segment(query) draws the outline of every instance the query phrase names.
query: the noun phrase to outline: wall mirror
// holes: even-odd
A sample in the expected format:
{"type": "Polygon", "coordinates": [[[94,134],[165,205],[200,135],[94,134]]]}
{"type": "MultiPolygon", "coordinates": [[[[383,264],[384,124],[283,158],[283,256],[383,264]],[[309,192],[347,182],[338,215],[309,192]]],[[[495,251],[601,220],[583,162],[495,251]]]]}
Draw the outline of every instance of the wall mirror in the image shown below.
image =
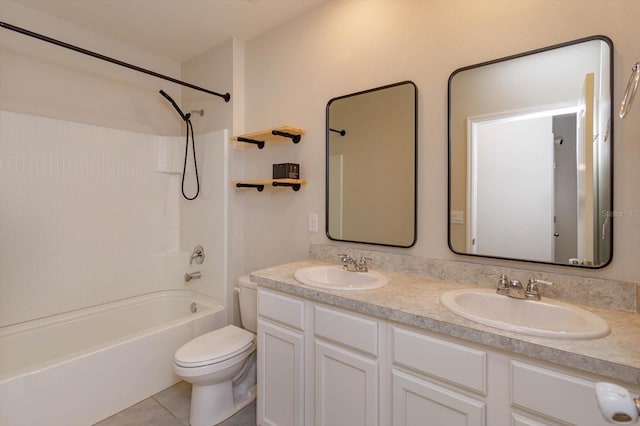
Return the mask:
{"type": "Polygon", "coordinates": [[[416,160],[417,138],[417,88],[413,82],[407,81],[334,98],[327,103],[326,112],[326,227],[328,238],[334,240],[403,247],[410,247],[416,242],[416,160]]]}
{"type": "Polygon", "coordinates": [[[449,228],[449,246],[455,253],[595,268],[602,267],[610,262],[612,254],[612,151],[613,147],[612,96],[612,41],[605,36],[594,36],[455,70],[449,78],[449,228]]]}

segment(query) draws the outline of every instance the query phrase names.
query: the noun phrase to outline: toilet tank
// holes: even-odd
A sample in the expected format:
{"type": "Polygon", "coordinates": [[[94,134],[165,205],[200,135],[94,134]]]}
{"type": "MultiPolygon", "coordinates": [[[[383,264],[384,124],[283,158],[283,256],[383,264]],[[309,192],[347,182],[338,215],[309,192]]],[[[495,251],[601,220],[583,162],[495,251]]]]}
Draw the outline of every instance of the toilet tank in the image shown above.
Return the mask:
{"type": "Polygon", "coordinates": [[[242,327],[254,333],[257,333],[257,285],[251,282],[249,275],[245,275],[238,278],[237,287],[239,296],[240,316],[242,327]]]}

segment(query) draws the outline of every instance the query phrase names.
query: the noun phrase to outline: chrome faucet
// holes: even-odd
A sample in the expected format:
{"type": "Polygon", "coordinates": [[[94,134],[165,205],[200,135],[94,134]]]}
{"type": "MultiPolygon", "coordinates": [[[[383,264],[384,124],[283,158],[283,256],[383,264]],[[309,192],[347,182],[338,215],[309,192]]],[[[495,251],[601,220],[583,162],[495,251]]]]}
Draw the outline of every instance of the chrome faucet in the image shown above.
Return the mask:
{"type": "Polygon", "coordinates": [[[359,261],[357,261],[348,255],[346,254],[339,254],[340,259],[343,264],[343,268],[348,271],[353,272],[368,272],[367,260],[372,261],[372,259],[364,256],[361,257],[359,261]]]}
{"type": "Polygon", "coordinates": [[[518,280],[510,280],[507,295],[510,297],[520,299],[525,299],[525,290],[522,285],[522,283],[518,280]]]}
{"type": "Polygon", "coordinates": [[[191,281],[193,279],[200,279],[201,277],[201,273],[200,271],[196,271],[191,273],[186,273],[184,277],[184,281],[187,282],[191,281]]]}
{"type": "Polygon", "coordinates": [[[499,277],[498,284],[496,288],[496,293],[518,299],[536,300],[537,301],[541,300],[538,284],[542,284],[550,286],[553,285],[553,282],[531,278],[529,280],[526,289],[519,280],[509,280],[505,274],[501,274],[499,277]]]}
{"type": "Polygon", "coordinates": [[[543,284],[549,286],[553,285],[553,282],[549,281],[541,280],[533,278],[530,278],[525,291],[525,297],[529,300],[535,300],[539,301],[541,298],[537,284],[543,284]]]}

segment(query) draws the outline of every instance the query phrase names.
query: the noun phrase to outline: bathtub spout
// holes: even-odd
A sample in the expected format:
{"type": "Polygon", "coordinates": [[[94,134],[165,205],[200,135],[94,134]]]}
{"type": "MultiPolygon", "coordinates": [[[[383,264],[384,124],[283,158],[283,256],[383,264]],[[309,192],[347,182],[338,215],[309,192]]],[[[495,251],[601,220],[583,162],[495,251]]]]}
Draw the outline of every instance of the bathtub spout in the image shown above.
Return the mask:
{"type": "Polygon", "coordinates": [[[188,282],[192,280],[193,279],[200,279],[201,277],[201,272],[199,271],[195,271],[197,272],[187,273],[185,274],[184,278],[185,282],[188,282]]]}

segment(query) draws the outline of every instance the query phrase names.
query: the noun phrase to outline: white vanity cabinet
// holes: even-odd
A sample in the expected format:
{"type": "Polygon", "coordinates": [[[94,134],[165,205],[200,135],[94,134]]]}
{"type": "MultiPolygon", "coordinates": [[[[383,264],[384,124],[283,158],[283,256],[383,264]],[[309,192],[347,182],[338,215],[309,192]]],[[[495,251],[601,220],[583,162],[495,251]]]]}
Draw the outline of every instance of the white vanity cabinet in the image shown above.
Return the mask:
{"type": "Polygon", "coordinates": [[[304,424],[304,401],[305,335],[305,301],[270,291],[259,289],[258,294],[258,385],[257,424],[267,426],[299,426],[304,424]]]}
{"type": "MultiPolygon", "coordinates": [[[[476,344],[417,328],[265,289],[259,288],[258,363],[258,425],[281,426],[388,426],[432,425],[437,426],[548,426],[554,425],[607,426],[598,408],[595,393],[595,382],[604,379],[476,344]]],[[[626,385],[636,392],[637,387],[626,385]]]]}
{"type": "Polygon", "coordinates": [[[380,365],[379,355],[381,346],[380,341],[384,339],[384,323],[375,319],[321,305],[313,305],[314,317],[315,375],[315,426],[373,426],[379,424],[379,411],[380,401],[379,397],[380,365]]]}

